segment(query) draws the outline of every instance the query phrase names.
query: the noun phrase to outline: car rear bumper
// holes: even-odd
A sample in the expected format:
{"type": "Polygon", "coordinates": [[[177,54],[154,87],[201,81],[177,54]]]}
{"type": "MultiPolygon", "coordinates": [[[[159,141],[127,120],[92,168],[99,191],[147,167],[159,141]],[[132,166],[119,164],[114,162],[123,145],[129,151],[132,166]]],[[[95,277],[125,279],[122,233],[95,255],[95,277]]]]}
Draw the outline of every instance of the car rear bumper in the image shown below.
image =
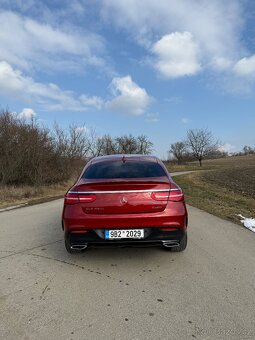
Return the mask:
{"type": "Polygon", "coordinates": [[[178,228],[171,230],[166,231],[159,227],[153,227],[149,228],[145,228],[145,237],[142,239],[129,239],[107,240],[104,237],[104,229],[98,229],[94,230],[92,229],[84,233],[76,233],[65,231],[65,239],[68,244],[74,249],[82,249],[82,247],[91,246],[97,246],[95,247],[104,246],[142,246],[163,245],[167,247],[174,247],[179,245],[186,233],[186,228],[178,228]]]}

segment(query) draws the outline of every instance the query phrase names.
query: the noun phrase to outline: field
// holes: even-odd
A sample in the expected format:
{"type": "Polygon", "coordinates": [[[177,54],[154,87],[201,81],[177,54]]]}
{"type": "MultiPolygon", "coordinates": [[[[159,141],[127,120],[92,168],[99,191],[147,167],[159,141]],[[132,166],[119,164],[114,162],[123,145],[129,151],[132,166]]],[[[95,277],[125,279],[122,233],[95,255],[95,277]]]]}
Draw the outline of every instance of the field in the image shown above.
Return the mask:
{"type": "Polygon", "coordinates": [[[255,155],[248,155],[250,156],[245,156],[229,157],[218,159],[205,160],[203,161],[203,165],[204,166],[200,167],[197,161],[190,162],[185,164],[178,164],[166,163],[167,168],[171,172],[185,171],[202,170],[228,169],[234,167],[234,168],[239,167],[254,167],[255,169],[255,155]]]}
{"type": "Polygon", "coordinates": [[[240,213],[246,217],[255,217],[255,157],[244,156],[231,159],[213,160],[205,162],[207,167],[211,166],[210,170],[205,170],[190,174],[176,177],[175,180],[183,189],[185,193],[187,203],[218,216],[235,222],[239,222],[239,217],[235,216],[240,213]]]}

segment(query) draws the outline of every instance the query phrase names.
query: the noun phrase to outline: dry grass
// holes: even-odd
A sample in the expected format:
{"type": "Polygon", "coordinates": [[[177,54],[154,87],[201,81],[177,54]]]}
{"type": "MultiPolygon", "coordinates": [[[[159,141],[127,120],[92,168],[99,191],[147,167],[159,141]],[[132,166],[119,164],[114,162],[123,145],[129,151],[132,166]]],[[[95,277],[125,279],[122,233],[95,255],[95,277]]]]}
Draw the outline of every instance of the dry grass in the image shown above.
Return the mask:
{"type": "MultiPolygon", "coordinates": [[[[181,186],[185,193],[187,203],[220,217],[240,224],[239,218],[235,215],[241,214],[247,217],[255,217],[255,155],[246,156],[230,157],[212,160],[205,160],[202,169],[198,167],[200,171],[186,175],[176,177],[175,180],[181,186]]],[[[179,170],[195,170],[193,161],[184,167],[182,165],[179,170]]],[[[178,164],[176,169],[170,171],[178,171],[178,164]]]]}
{"type": "Polygon", "coordinates": [[[45,201],[51,200],[51,199],[63,197],[66,192],[71,185],[75,182],[75,179],[72,179],[66,182],[52,185],[35,187],[29,186],[0,186],[0,209],[19,204],[26,203],[30,204],[39,203],[45,201]]]}
{"type": "Polygon", "coordinates": [[[191,162],[184,164],[172,164],[170,163],[166,164],[167,167],[170,172],[183,171],[204,170],[208,170],[238,167],[255,167],[255,155],[248,155],[246,156],[228,157],[224,158],[208,160],[204,160],[203,162],[203,166],[201,168],[198,163],[199,162],[191,162]]]}
{"type": "MultiPolygon", "coordinates": [[[[235,184],[235,180],[231,176],[227,177],[228,170],[217,171],[217,176],[215,176],[214,171],[206,172],[199,172],[181,176],[175,178],[176,182],[181,186],[184,191],[187,203],[220,217],[240,224],[239,218],[235,215],[241,214],[247,217],[254,217],[255,211],[255,200],[253,195],[249,190],[249,176],[243,177],[243,179],[239,168],[236,174],[239,173],[240,177],[239,182],[242,186],[242,191],[239,190],[235,184]],[[220,178],[221,172],[223,173],[223,177],[225,181],[223,186],[221,181],[217,182],[214,178],[220,178]],[[208,178],[213,178],[214,180],[208,180],[208,178]]],[[[233,173],[232,169],[229,169],[231,174],[233,173]]],[[[255,174],[255,166],[253,170],[255,174]]]]}

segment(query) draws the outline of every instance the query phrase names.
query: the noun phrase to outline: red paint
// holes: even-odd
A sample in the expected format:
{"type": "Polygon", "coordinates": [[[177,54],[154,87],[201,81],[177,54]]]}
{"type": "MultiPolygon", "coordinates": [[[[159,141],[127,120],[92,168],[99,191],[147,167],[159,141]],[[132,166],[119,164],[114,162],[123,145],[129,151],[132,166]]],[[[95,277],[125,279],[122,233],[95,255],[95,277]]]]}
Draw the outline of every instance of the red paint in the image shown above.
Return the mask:
{"type": "Polygon", "coordinates": [[[140,162],[145,161],[156,162],[162,166],[167,175],[158,177],[131,179],[85,179],[81,177],[89,166],[98,162],[124,161],[122,155],[98,157],[89,162],[83,170],[81,176],[65,196],[62,219],[66,238],[70,232],[84,232],[84,227],[86,230],[122,228],[126,229],[133,228],[155,228],[167,230],[172,230],[181,229],[186,231],[187,225],[187,212],[185,204],[183,192],[173,181],[162,162],[155,157],[141,156],[125,156],[125,163],[136,160],[140,162]]]}

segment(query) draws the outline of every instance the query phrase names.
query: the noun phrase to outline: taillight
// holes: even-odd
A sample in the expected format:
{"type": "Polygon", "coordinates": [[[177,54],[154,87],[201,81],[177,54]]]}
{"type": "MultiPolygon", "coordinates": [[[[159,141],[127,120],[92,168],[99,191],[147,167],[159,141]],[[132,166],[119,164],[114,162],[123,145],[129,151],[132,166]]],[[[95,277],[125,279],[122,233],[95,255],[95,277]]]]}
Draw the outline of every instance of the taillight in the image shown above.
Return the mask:
{"type": "Polygon", "coordinates": [[[73,192],[68,192],[65,197],[64,199],[64,203],[69,205],[71,204],[84,203],[88,203],[92,202],[96,200],[96,195],[94,194],[80,194],[73,192]]]}
{"type": "Polygon", "coordinates": [[[79,203],[79,198],[77,193],[73,193],[67,192],[67,193],[64,199],[64,203],[67,204],[75,204],[79,203]]]}
{"type": "Polygon", "coordinates": [[[95,194],[91,194],[87,193],[89,194],[79,194],[79,201],[82,203],[90,203],[96,200],[96,196],[95,194]]]}
{"type": "Polygon", "coordinates": [[[167,201],[169,196],[169,191],[164,191],[160,192],[152,192],[151,194],[151,198],[157,201],[167,201]]]}
{"type": "Polygon", "coordinates": [[[173,202],[182,201],[184,200],[184,195],[181,189],[179,188],[175,189],[171,189],[169,197],[169,201],[175,201],[173,202]]]}

